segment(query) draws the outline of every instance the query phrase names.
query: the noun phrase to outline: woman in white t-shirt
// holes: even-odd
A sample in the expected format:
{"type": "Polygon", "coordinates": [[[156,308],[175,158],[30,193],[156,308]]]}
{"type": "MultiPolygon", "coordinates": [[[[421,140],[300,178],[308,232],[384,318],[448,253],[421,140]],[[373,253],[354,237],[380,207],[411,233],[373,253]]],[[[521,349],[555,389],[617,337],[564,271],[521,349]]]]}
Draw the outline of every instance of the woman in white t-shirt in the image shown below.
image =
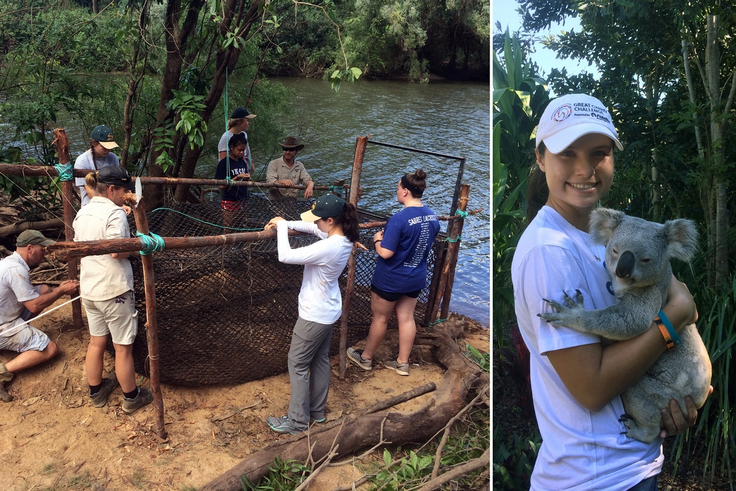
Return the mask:
{"type": "Polygon", "coordinates": [[[251,120],[257,116],[254,114],[250,114],[246,108],[242,107],[238,107],[233,112],[228,122],[228,130],[224,132],[218,143],[218,162],[225,158],[229,152],[229,141],[234,135],[240,133],[244,135],[246,143],[246,147],[244,152],[243,159],[246,162],[248,173],[253,173],[253,163],[247,133],[248,129],[250,128],[251,120]]]}
{"type": "MultiPolygon", "coordinates": [[[[108,127],[104,125],[98,125],[92,130],[89,142],[91,147],[86,151],[79,155],[75,162],[74,167],[75,170],[85,170],[93,172],[109,166],[120,166],[119,158],[111,150],[120,146],[115,142],[112,130],[108,127]]],[[[89,202],[92,195],[94,195],[94,190],[85,184],[85,178],[81,177],[77,177],[74,182],[79,189],[81,201],[81,207],[86,206],[89,202]]]]}
{"type": "MultiPolygon", "coordinates": [[[[586,309],[599,309],[614,304],[615,298],[607,286],[610,280],[603,264],[605,248],[591,243],[588,233],[590,213],[612,185],[614,165],[613,146],[622,149],[608,111],[599,100],[586,95],[572,94],[552,100],[542,116],[536,134],[537,162],[529,181],[527,217],[530,223],[520,240],[512,262],[512,276],[518,325],[529,350],[533,401],[543,443],[538,454],[531,480],[531,490],[656,490],[663,460],[661,438],[682,432],[695,423],[697,412],[691,398],[686,398],[686,416],[674,399],[662,412],[662,434],[654,442],[647,444],[628,438],[619,417],[625,412],[619,395],[639,379],[668,347],[654,321],[647,332],[636,338],[604,346],[600,338],[564,327],[555,328],[536,315],[551,309],[543,299],[562,301],[563,292],[582,291],[586,309]]],[[[673,277],[664,311],[678,330],[697,319],[697,310],[687,287],[673,277]]]]}

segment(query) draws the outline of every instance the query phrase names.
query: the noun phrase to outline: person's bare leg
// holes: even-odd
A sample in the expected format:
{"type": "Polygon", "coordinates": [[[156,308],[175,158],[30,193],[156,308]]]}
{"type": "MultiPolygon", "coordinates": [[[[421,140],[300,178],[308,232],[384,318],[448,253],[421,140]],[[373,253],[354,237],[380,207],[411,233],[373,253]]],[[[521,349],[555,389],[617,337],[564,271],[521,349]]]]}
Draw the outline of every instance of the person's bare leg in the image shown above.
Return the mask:
{"type": "Polygon", "coordinates": [[[87,381],[90,386],[95,386],[102,383],[103,364],[105,347],[107,342],[107,336],[90,336],[90,340],[85,361],[85,367],[87,374],[87,381]]]}
{"type": "Polygon", "coordinates": [[[395,308],[399,327],[399,346],[397,362],[403,364],[408,363],[409,358],[415,337],[416,331],[416,326],[414,318],[414,310],[418,299],[404,296],[396,302],[395,308]]]}
{"type": "Polygon", "coordinates": [[[51,340],[43,351],[32,350],[23,352],[19,354],[12,360],[5,364],[6,367],[9,372],[14,373],[31,367],[52,359],[58,352],[58,346],[51,340]]]}
{"type": "Polygon", "coordinates": [[[372,359],[376,350],[384,338],[387,328],[387,324],[393,312],[394,306],[397,302],[391,302],[382,298],[374,292],[371,292],[371,302],[372,320],[370,329],[366,340],[366,344],[363,350],[362,357],[367,360],[372,359]]]}
{"type": "Polygon", "coordinates": [[[136,388],[134,363],[132,354],[133,348],[133,344],[127,345],[114,344],[116,354],[115,361],[115,372],[120,386],[125,393],[132,392],[136,388]]]}

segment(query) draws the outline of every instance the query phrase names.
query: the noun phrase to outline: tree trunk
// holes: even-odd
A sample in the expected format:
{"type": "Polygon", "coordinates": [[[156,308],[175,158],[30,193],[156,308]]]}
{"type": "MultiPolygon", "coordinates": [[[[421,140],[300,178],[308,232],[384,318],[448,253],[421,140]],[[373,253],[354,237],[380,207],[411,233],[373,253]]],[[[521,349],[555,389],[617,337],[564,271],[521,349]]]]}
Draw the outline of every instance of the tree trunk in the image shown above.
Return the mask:
{"type": "MultiPolygon", "coordinates": [[[[226,73],[232,73],[236,66],[240,53],[236,43],[232,43],[225,51],[218,51],[216,58],[216,68],[211,87],[204,101],[205,107],[201,115],[204,122],[208,123],[222,96],[226,81],[226,73]]],[[[179,177],[190,178],[194,176],[194,172],[203,148],[198,147],[193,149],[187,148],[181,167],[179,177]]],[[[238,28],[240,37],[246,37],[252,25],[258,18],[258,13],[265,0],[253,0],[244,18],[242,26],[238,28]]],[[[189,189],[189,185],[178,185],[173,198],[178,201],[184,201],[189,189]]],[[[235,10],[235,1],[231,0],[229,4],[231,14],[223,19],[223,28],[228,26],[232,23],[235,10]]],[[[244,2],[240,2],[240,10],[242,10],[244,2]]],[[[241,20],[237,18],[236,23],[241,20]]]]}

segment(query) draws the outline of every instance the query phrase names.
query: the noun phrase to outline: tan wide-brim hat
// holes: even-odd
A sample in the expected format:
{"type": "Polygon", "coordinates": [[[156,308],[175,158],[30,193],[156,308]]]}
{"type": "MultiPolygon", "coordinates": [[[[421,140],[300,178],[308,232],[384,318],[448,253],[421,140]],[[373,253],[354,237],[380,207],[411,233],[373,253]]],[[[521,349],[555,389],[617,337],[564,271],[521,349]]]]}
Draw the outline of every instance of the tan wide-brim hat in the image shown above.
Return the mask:
{"type": "Polygon", "coordinates": [[[280,143],[283,149],[291,148],[295,148],[297,152],[302,150],[304,147],[304,145],[299,143],[297,138],[293,137],[290,136],[285,139],[283,143],[280,143]]]}

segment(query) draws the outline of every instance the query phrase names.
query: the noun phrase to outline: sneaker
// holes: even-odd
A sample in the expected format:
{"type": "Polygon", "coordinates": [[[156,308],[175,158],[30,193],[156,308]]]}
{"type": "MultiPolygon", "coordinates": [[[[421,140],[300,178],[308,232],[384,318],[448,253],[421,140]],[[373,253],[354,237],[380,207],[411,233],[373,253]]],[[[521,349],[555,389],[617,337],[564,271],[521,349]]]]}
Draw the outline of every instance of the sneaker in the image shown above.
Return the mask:
{"type": "Polygon", "coordinates": [[[267,422],[271,429],[277,432],[283,433],[294,434],[302,432],[302,430],[297,430],[292,424],[287,416],[279,417],[274,417],[270,416],[267,418],[267,422]]]}
{"type": "Polygon", "coordinates": [[[95,395],[89,395],[94,407],[99,408],[104,407],[107,403],[109,394],[117,387],[117,382],[116,375],[113,373],[112,375],[102,381],[102,385],[99,391],[95,395]]]}
{"type": "Polygon", "coordinates": [[[325,416],[320,418],[312,418],[312,422],[320,424],[325,422],[326,420],[325,416]]]}
{"type": "Polygon", "coordinates": [[[153,399],[151,392],[148,390],[143,388],[139,388],[139,393],[134,399],[130,399],[124,398],[122,405],[123,411],[128,414],[131,414],[140,408],[151,403],[153,399]]]}
{"type": "Polygon", "coordinates": [[[399,363],[395,360],[387,362],[385,362],[383,366],[394,370],[400,375],[405,376],[409,376],[409,363],[399,363]]]}
{"type": "Polygon", "coordinates": [[[352,362],[364,370],[368,371],[372,370],[372,360],[367,360],[362,357],[363,350],[354,349],[353,347],[347,349],[347,358],[352,362]]]}

